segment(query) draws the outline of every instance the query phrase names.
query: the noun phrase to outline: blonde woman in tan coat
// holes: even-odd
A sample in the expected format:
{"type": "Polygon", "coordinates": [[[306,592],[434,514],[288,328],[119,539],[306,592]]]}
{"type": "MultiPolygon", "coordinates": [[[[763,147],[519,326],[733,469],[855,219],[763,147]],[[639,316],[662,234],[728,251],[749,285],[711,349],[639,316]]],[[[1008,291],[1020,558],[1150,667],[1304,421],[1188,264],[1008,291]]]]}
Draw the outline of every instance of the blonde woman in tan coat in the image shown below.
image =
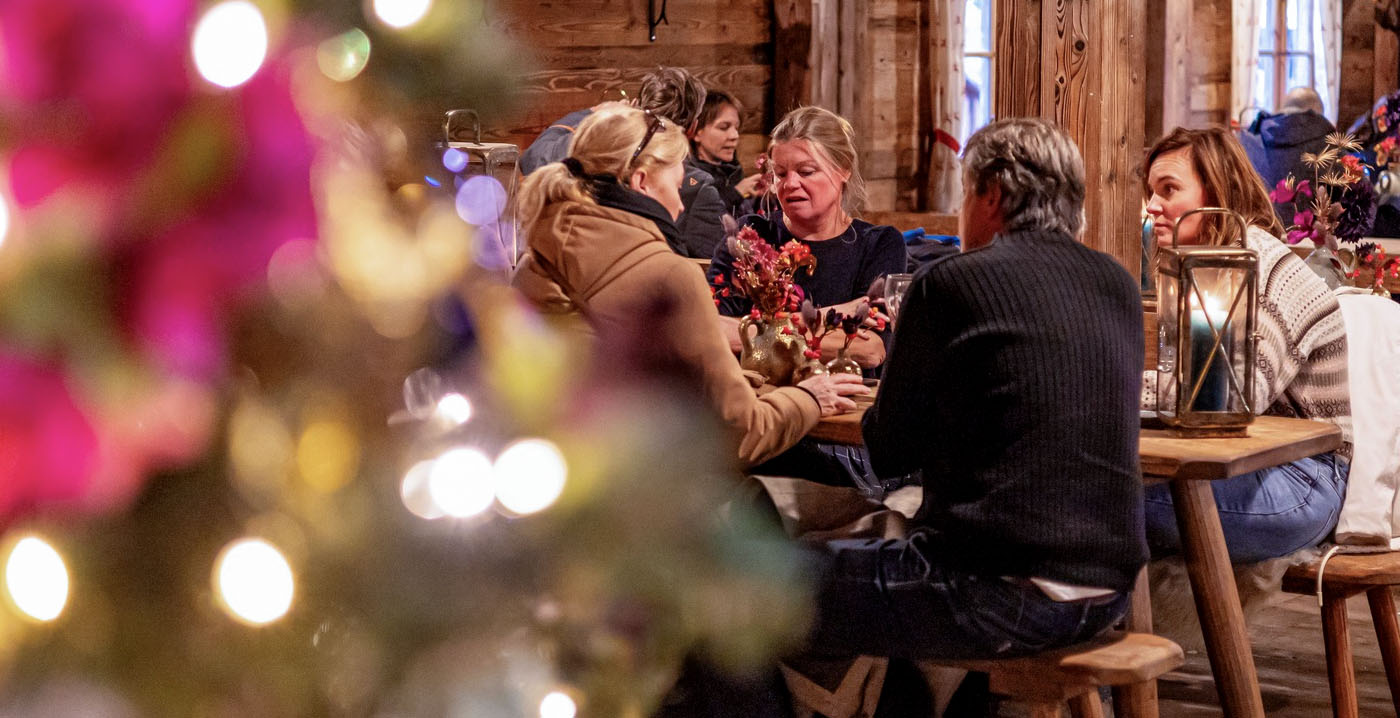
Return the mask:
{"type": "Polygon", "coordinates": [[[580,316],[594,327],[634,320],[641,302],[661,291],[675,299],[677,325],[688,329],[667,338],[677,358],[702,371],[703,394],[737,439],[739,459],[748,467],[773,457],[795,444],[823,417],[855,408],[850,396],[867,392],[859,377],[843,375],[813,377],[794,387],[779,388],[759,395],[744,376],[719,327],[715,307],[703,275],[691,261],[672,252],[666,241],[682,208],[679,192],[688,144],[681,127],[628,106],[611,106],[592,113],[579,127],[571,143],[568,159],[539,168],[526,179],[520,194],[520,215],[529,250],[512,283],[545,314],[580,316]]]}

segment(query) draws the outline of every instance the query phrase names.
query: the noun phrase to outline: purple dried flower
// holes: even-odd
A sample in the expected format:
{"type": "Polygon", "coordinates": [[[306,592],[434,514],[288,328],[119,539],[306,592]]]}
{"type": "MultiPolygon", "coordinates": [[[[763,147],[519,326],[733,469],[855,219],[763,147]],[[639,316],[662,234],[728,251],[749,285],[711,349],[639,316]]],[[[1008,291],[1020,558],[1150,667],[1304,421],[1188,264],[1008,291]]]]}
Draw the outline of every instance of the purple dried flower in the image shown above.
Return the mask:
{"type": "Polygon", "coordinates": [[[1344,242],[1354,242],[1369,234],[1374,224],[1377,210],[1377,199],[1375,191],[1370,180],[1363,177],[1346,188],[1335,201],[1343,208],[1338,218],[1334,234],[1337,240],[1344,242]]]}
{"type": "Polygon", "coordinates": [[[815,330],[821,321],[821,317],[819,312],[810,299],[802,300],[800,314],[805,325],[809,328],[815,330]]]}

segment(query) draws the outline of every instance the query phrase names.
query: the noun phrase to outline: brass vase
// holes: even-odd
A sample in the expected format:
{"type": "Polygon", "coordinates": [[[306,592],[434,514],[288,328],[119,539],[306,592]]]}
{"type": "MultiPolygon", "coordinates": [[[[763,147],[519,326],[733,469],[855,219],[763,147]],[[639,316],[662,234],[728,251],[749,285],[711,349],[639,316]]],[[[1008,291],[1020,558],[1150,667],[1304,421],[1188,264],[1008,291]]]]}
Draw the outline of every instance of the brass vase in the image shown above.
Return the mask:
{"type": "Polygon", "coordinates": [[[740,364],[744,369],[754,371],[763,376],[768,383],[778,386],[791,385],[800,380],[796,376],[798,369],[808,363],[804,353],[808,344],[793,325],[788,315],[784,313],[778,318],[765,315],[759,319],[745,317],[740,320],[739,331],[742,349],[740,356],[740,364]]]}

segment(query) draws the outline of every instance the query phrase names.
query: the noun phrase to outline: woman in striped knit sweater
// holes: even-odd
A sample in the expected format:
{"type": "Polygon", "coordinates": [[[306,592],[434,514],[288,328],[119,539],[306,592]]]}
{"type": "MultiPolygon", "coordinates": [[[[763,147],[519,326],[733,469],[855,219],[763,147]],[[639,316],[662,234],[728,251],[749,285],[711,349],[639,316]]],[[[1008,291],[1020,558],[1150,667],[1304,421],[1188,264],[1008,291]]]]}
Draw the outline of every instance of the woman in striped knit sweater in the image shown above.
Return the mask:
{"type": "MultiPolygon", "coordinates": [[[[1343,433],[1343,449],[1212,483],[1231,560],[1237,563],[1254,562],[1288,554],[1324,541],[1336,526],[1345,493],[1351,449],[1351,416],[1347,377],[1347,343],[1340,305],[1324,283],[1276,237],[1283,233],[1264,185],[1236,139],[1224,129],[1187,130],[1180,127],[1159,141],[1147,154],[1145,191],[1157,246],[1170,246],[1176,221],[1187,211],[1205,206],[1224,206],[1242,215],[1248,224],[1247,246],[1258,253],[1259,340],[1255,374],[1254,408],[1258,413],[1316,419],[1336,424],[1343,433]]],[[[1167,485],[1158,483],[1145,491],[1148,542],[1154,557],[1178,552],[1179,538],[1167,485]]],[[[1196,215],[1181,223],[1177,240],[1183,244],[1218,244],[1222,235],[1218,218],[1196,215]]]]}

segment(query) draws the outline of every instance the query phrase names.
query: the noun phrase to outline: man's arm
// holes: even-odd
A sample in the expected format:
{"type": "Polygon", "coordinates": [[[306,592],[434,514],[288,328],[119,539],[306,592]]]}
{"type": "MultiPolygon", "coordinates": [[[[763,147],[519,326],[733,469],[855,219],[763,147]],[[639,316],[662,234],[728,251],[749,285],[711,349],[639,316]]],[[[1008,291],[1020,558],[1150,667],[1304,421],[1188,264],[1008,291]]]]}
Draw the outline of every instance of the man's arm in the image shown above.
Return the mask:
{"type": "Polygon", "coordinates": [[[932,283],[930,274],[919,275],[910,287],[896,325],[891,351],[886,361],[883,377],[875,401],[863,418],[863,436],[875,473],[882,477],[902,476],[922,467],[921,460],[931,434],[932,407],[937,400],[935,357],[940,349],[936,324],[938,317],[933,310],[932,283]]]}

